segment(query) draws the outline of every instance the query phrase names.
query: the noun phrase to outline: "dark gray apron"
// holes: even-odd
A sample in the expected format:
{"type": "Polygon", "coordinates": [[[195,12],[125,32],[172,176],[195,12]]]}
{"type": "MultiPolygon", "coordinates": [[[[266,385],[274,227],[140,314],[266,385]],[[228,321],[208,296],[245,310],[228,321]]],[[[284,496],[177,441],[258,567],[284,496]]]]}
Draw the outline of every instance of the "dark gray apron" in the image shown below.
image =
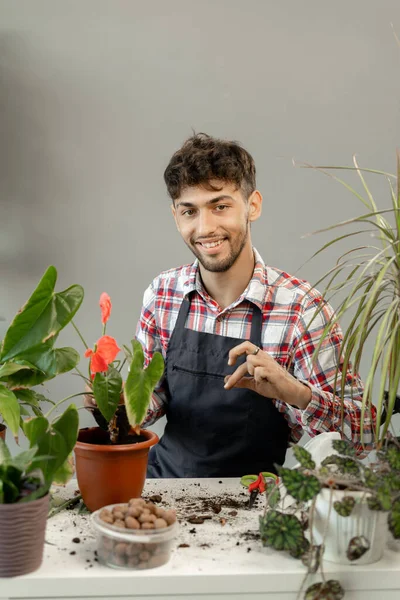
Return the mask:
{"type": "MultiPolygon", "coordinates": [[[[185,325],[190,306],[190,301],[184,298],[168,347],[166,357],[166,377],[168,401],[167,410],[167,422],[164,433],[159,443],[150,450],[147,477],[151,478],[206,477],[237,477],[246,474],[257,474],[261,471],[276,471],[275,464],[282,465],[284,461],[290,433],[288,424],[282,413],[277,410],[271,400],[247,389],[224,390],[224,378],[244,362],[245,356],[234,367],[228,367],[228,352],[240,343],[240,339],[190,330],[185,325]]],[[[255,304],[253,309],[250,342],[261,347],[262,313],[255,304]]]]}

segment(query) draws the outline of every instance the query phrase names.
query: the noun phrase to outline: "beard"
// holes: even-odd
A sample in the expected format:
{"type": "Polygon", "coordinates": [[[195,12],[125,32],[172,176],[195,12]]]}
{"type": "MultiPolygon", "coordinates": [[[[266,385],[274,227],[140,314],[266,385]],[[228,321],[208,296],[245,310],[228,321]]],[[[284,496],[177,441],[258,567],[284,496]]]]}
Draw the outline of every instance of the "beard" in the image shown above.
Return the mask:
{"type": "Polygon", "coordinates": [[[225,239],[230,245],[229,255],[223,258],[204,256],[198,248],[194,239],[191,239],[187,245],[205,270],[211,272],[226,272],[233,266],[240,255],[247,242],[249,231],[247,220],[246,224],[242,231],[236,237],[233,242],[230,236],[225,236],[225,239]]]}

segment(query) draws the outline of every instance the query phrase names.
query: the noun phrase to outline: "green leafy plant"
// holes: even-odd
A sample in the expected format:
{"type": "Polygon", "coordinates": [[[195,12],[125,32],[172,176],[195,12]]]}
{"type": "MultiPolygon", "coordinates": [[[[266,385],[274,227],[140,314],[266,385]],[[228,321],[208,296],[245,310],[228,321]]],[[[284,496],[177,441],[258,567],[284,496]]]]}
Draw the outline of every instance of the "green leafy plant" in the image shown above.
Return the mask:
{"type": "Polygon", "coordinates": [[[31,448],[12,457],[4,441],[0,439],[0,504],[31,501],[44,496],[48,493],[51,485],[54,481],[65,483],[69,476],[69,471],[64,467],[72,451],[76,441],[78,432],[78,413],[74,405],[70,405],[63,414],[52,425],[43,417],[35,417],[24,422],[25,430],[31,444],[31,448]]]}
{"type": "MultiPolygon", "coordinates": [[[[376,424],[374,432],[375,445],[378,449],[384,444],[393,414],[400,411],[400,401],[398,394],[400,375],[400,274],[400,153],[397,151],[397,175],[373,169],[360,168],[354,157],[354,167],[331,167],[303,165],[328,175],[340,183],[365,206],[363,215],[337,223],[314,233],[318,233],[356,226],[356,230],[338,235],[323,245],[314,256],[333,246],[345,243],[355,236],[367,235],[372,242],[341,251],[333,267],[316,283],[316,287],[325,282],[323,296],[329,303],[340,294],[342,298],[333,316],[326,326],[313,355],[317,361],[321,345],[336,325],[348,313],[351,319],[343,340],[341,351],[343,358],[343,372],[350,365],[354,375],[359,372],[362,358],[366,358],[366,344],[372,342],[373,351],[366,377],[362,405],[361,441],[363,441],[365,417],[370,417],[376,405],[376,424]],[[379,209],[365,178],[365,172],[383,177],[387,180],[390,199],[390,206],[379,209]],[[363,194],[332,172],[337,169],[353,172],[357,175],[363,189],[363,194]]],[[[341,380],[341,397],[343,397],[346,381],[338,370],[336,378],[341,380]]]]}
{"type": "Polygon", "coordinates": [[[143,349],[139,341],[135,340],[131,342],[132,347],[123,346],[125,357],[123,361],[116,359],[121,350],[114,338],[106,334],[106,326],[111,314],[112,304],[108,294],[102,293],[100,297],[100,305],[103,328],[102,335],[95,344],[93,349],[89,348],[78,328],[74,325],[86,349],[85,356],[90,359],[88,367],[89,372],[87,377],[80,373],[85,380],[88,387],[87,393],[94,398],[96,406],[93,410],[96,420],[101,427],[109,431],[111,443],[122,443],[128,437],[133,434],[139,435],[141,425],[147,413],[154,388],[164,373],[164,361],[161,353],[155,352],[146,369],[144,365],[145,361],[143,349]],[[128,374],[124,383],[121,371],[127,361],[129,368],[128,374]]]}
{"type": "Polygon", "coordinates": [[[52,379],[58,375],[70,371],[76,367],[80,358],[75,349],[69,347],[55,348],[55,344],[61,330],[69,324],[82,303],[84,293],[82,286],[74,285],[61,292],[55,292],[57,272],[54,266],[50,266],[44,274],[34,292],[12,321],[1,344],[0,351],[0,415],[16,438],[24,416],[44,416],[43,406],[46,401],[54,406],[54,402],[32,388],[52,379]]]}
{"type": "MultiPolygon", "coordinates": [[[[389,529],[395,539],[400,539],[400,448],[392,442],[379,452],[375,463],[368,466],[356,458],[349,458],[355,450],[349,443],[341,440],[334,440],[333,449],[340,454],[333,454],[322,461],[321,466],[317,468],[309,452],[303,448],[295,451],[301,465],[293,469],[280,468],[279,474],[287,492],[276,504],[273,489],[268,496],[264,513],[260,518],[260,534],[263,545],[289,552],[291,556],[301,559],[309,574],[322,570],[323,544],[314,544],[308,523],[313,524],[315,510],[315,501],[322,488],[346,490],[342,502],[332,502],[332,509],[342,518],[349,518],[358,499],[353,498],[352,492],[362,492],[371,510],[386,512],[389,529]],[[295,501],[288,508],[286,500],[288,493],[295,501]],[[357,472],[353,467],[357,464],[357,472]]],[[[308,588],[304,597],[310,600],[321,598],[343,598],[344,592],[339,582],[332,580],[328,582],[315,584],[308,588]]],[[[370,541],[361,535],[351,539],[347,551],[347,559],[356,562],[370,547],[370,541]]]]}
{"type": "MultiPolygon", "coordinates": [[[[339,297],[338,307],[325,328],[313,355],[313,361],[318,361],[324,341],[346,316],[350,317],[340,350],[342,364],[338,364],[332,389],[339,389],[338,396],[343,400],[348,382],[341,374],[350,369],[355,382],[360,371],[361,361],[368,358],[367,346],[372,345],[372,355],[366,375],[361,414],[361,441],[363,443],[366,419],[373,424],[372,436],[377,453],[376,461],[368,465],[362,463],[356,455],[356,448],[344,439],[333,442],[336,453],[324,459],[318,469],[306,448],[294,447],[294,453],[301,466],[295,469],[280,469],[280,476],[287,491],[296,501],[287,509],[284,495],[277,504],[276,498],[269,498],[266,513],[259,519],[262,542],[277,549],[287,549],[292,556],[300,556],[309,574],[321,571],[325,543],[315,543],[312,534],[312,527],[318,495],[331,489],[329,514],[338,514],[340,519],[350,518],[358,502],[365,502],[370,510],[387,513],[388,528],[395,539],[400,539],[400,439],[389,431],[393,415],[400,410],[400,399],[398,393],[400,373],[400,153],[397,152],[397,175],[376,170],[360,168],[355,158],[351,167],[302,166],[315,169],[331,177],[345,187],[366,208],[360,216],[337,223],[315,233],[331,231],[355,226],[355,230],[336,235],[322,246],[314,256],[330,248],[346,244],[333,265],[314,286],[326,285],[321,294],[325,301],[331,304],[339,297]],[[365,178],[365,173],[385,178],[388,183],[390,202],[388,207],[379,208],[365,178]],[[336,174],[335,170],[349,171],[357,176],[363,191],[359,192],[336,174]],[[349,249],[349,242],[361,235],[369,236],[369,241],[360,243],[349,249]],[[304,536],[310,543],[308,548],[300,534],[300,525],[310,523],[310,530],[304,531],[304,536]],[[332,500],[333,490],[343,490],[340,500],[332,500]],[[274,521],[274,527],[270,526],[271,515],[279,515],[274,521]]],[[[320,598],[342,598],[345,592],[338,581],[327,581],[310,586],[303,597],[309,600],[320,598]]],[[[361,534],[350,539],[346,553],[347,559],[355,563],[370,549],[371,541],[361,534]]],[[[315,312],[312,321],[324,308],[324,300],[315,312]]]]}

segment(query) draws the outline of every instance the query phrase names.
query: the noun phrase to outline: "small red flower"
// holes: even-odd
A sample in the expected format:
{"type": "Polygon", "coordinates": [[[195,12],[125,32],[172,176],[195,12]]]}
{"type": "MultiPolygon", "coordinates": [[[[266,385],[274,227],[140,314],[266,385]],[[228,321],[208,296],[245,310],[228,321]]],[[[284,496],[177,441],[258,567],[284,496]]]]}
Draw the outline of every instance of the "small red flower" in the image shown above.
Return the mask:
{"type": "Polygon", "coordinates": [[[85,353],[85,357],[91,357],[90,366],[92,377],[98,372],[103,372],[107,371],[108,367],[115,359],[117,355],[121,350],[118,346],[116,341],[113,337],[105,335],[97,341],[95,353],[92,349],[87,349],[85,353]]]}
{"type": "Polygon", "coordinates": [[[103,292],[100,297],[100,301],[99,302],[101,310],[102,322],[103,325],[106,324],[110,316],[112,306],[110,297],[107,293],[103,292]]]}

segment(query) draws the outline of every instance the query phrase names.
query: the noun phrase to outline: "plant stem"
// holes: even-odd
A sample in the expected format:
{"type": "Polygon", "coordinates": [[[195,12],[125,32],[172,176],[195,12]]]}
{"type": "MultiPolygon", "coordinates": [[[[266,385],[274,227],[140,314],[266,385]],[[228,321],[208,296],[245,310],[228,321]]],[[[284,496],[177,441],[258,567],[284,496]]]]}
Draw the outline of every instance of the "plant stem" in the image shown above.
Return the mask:
{"type": "Polygon", "coordinates": [[[122,362],[118,369],[118,370],[120,373],[127,360],[126,357],[122,362]]]}
{"type": "Polygon", "coordinates": [[[86,382],[90,383],[90,381],[87,377],[86,378],[83,374],[78,368],[79,367],[75,367],[75,369],[77,372],[86,382]]]}
{"type": "Polygon", "coordinates": [[[70,395],[56,403],[48,412],[49,413],[45,414],[45,418],[47,419],[54,410],[63,403],[68,400],[75,397],[85,395],[88,393],[86,392],[81,392],[79,393],[70,395]]]}
{"type": "Polygon", "coordinates": [[[52,517],[63,510],[71,506],[71,507],[78,503],[82,498],[82,494],[78,494],[78,495],[71,499],[69,499],[65,502],[56,508],[52,510],[50,510],[48,515],[48,519],[52,517]]]}
{"type": "Polygon", "coordinates": [[[73,320],[71,320],[71,323],[79,336],[86,349],[88,349],[89,348],[84,339],[82,335],[79,330],[75,324],[73,320]]]}

